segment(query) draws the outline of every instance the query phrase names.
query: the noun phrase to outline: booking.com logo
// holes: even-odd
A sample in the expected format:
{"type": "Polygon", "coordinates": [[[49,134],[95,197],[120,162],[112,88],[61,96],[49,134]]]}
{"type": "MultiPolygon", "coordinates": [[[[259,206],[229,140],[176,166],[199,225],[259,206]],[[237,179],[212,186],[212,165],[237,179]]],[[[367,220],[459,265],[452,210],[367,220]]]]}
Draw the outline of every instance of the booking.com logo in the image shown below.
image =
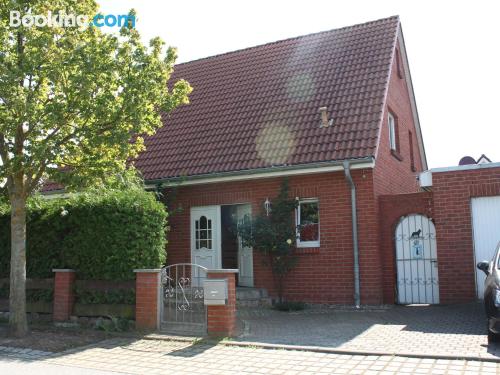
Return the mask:
{"type": "Polygon", "coordinates": [[[25,27],[72,27],[85,28],[89,26],[102,27],[119,27],[128,26],[134,28],[135,26],[136,19],[134,15],[120,15],[106,14],[108,15],[98,14],[91,19],[86,15],[81,15],[67,14],[63,12],[55,13],[48,11],[46,15],[35,15],[28,13],[21,16],[21,12],[17,11],[10,11],[10,27],[20,27],[21,25],[25,27]]]}

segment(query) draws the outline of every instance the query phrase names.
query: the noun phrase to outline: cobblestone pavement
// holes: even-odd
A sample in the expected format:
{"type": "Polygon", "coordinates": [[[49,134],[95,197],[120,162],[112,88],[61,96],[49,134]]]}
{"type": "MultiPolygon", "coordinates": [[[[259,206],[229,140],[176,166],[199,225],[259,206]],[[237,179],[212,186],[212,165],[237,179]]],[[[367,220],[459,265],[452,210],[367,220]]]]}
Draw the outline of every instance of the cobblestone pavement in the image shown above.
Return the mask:
{"type": "MultiPolygon", "coordinates": [[[[102,373],[157,374],[288,374],[310,375],[315,374],[379,374],[383,375],[409,373],[422,374],[500,374],[500,364],[491,362],[409,358],[393,356],[377,356],[343,355],[300,351],[274,350],[249,347],[235,347],[203,343],[195,344],[183,342],[152,340],[112,339],[87,347],[69,351],[41,360],[45,368],[51,368],[50,372],[39,371],[36,373],[69,374],[73,368],[75,373],[87,374],[83,369],[89,369],[88,374],[95,374],[92,369],[98,370],[102,373]]],[[[0,353],[0,371],[3,359],[0,353]]],[[[20,368],[25,365],[20,358],[20,368]]]]}
{"type": "Polygon", "coordinates": [[[266,343],[324,347],[367,352],[381,352],[387,354],[406,354],[437,355],[463,357],[496,358],[500,359],[500,345],[487,345],[486,322],[482,304],[473,304],[442,306],[420,306],[406,307],[398,306],[369,311],[361,311],[330,309],[311,309],[295,313],[286,313],[270,310],[239,310],[240,319],[244,321],[245,331],[237,340],[266,343]]]}

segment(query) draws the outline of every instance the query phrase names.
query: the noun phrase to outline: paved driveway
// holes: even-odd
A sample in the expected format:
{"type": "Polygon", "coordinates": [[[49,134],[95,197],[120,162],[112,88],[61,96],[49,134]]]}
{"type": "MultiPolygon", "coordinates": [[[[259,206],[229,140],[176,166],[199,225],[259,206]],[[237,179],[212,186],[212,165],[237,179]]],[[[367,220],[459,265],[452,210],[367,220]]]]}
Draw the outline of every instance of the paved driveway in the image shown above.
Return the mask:
{"type": "Polygon", "coordinates": [[[451,356],[459,358],[475,357],[484,358],[500,358],[500,345],[488,345],[485,332],[486,322],[482,304],[473,303],[464,305],[412,307],[397,306],[379,310],[365,311],[322,309],[315,309],[294,313],[286,313],[269,310],[240,310],[240,317],[244,323],[245,331],[238,341],[245,341],[308,346],[316,346],[373,353],[434,355],[451,356]]]}
{"type": "Polygon", "coordinates": [[[500,364],[490,362],[410,358],[390,356],[369,356],[347,355],[296,351],[263,349],[248,347],[233,347],[221,345],[200,344],[155,340],[112,339],[94,345],[35,360],[31,357],[20,353],[10,355],[5,351],[0,350],[0,374],[24,374],[29,373],[58,375],[74,374],[93,375],[125,373],[130,374],[270,374],[304,375],[325,374],[382,374],[386,375],[407,373],[430,374],[495,374],[500,372],[500,364]]]}

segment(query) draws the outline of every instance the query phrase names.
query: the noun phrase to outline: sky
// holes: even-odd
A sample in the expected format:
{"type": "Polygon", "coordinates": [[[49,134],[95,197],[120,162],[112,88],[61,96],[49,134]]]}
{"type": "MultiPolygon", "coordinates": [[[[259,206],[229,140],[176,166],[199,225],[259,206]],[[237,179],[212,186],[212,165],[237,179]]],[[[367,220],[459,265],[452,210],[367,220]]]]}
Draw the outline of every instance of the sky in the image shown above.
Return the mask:
{"type": "Polygon", "coordinates": [[[477,159],[484,153],[494,162],[500,162],[500,121],[498,117],[500,80],[500,0],[478,0],[474,1],[422,0],[300,0],[204,0],[176,1],[154,0],[97,0],[103,13],[123,14],[133,7],[138,13],[136,26],[146,43],[151,37],[160,36],[168,45],[178,47],[179,63],[278,40],[365,22],[399,14],[401,20],[428,162],[430,168],[458,165],[459,159],[467,154],[477,159]]]}

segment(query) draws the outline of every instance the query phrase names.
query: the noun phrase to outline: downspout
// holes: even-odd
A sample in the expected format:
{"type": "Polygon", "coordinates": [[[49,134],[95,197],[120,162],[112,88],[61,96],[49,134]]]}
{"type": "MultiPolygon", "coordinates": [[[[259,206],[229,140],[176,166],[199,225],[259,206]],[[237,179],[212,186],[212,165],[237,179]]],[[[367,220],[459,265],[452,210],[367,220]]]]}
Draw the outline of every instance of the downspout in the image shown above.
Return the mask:
{"type": "Polygon", "coordinates": [[[351,173],[350,166],[350,162],[347,160],[343,162],[343,166],[345,174],[346,179],[350,187],[351,191],[351,200],[352,222],[353,251],[354,265],[354,300],[356,308],[359,308],[361,303],[360,298],[360,282],[359,259],[359,252],[358,233],[357,214],[356,191],[356,187],[352,178],[351,173]]]}

